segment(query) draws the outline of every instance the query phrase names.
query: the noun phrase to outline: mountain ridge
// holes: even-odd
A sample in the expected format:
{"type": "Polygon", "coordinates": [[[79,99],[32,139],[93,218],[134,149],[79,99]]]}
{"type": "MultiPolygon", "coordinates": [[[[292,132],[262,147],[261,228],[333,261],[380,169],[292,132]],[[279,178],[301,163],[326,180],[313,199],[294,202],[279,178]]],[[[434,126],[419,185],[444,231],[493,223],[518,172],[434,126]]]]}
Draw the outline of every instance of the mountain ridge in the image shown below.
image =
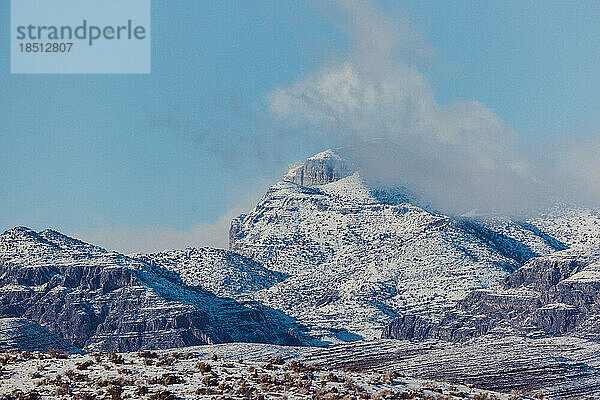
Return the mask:
{"type": "Polygon", "coordinates": [[[225,297],[220,297],[204,289],[185,285],[176,272],[91,245],[53,231],[38,232],[22,227],[3,232],[0,238],[0,317],[27,318],[40,324],[80,348],[126,351],[147,347],[179,347],[187,345],[228,341],[251,341],[295,344],[314,343],[292,319],[277,311],[250,303],[242,304],[225,297]]]}
{"type": "MultiPolygon", "coordinates": [[[[292,166],[279,182],[272,185],[254,209],[232,220],[229,249],[193,248],[127,256],[48,230],[38,232],[19,226],[3,233],[0,242],[0,316],[33,319],[81,347],[128,349],[158,345],[164,340],[170,346],[237,340],[297,344],[322,344],[381,337],[398,318],[427,327],[451,321],[457,307],[461,311],[505,292],[508,281],[522,275],[528,264],[581,242],[588,247],[597,241],[600,213],[585,209],[555,209],[529,220],[515,220],[507,217],[451,216],[428,209],[405,187],[368,183],[357,166],[330,149],[292,166]],[[121,316],[137,312],[156,322],[147,325],[121,316]],[[71,332],[60,326],[71,318],[77,322],[71,332]],[[42,305],[47,303],[62,311],[50,314],[42,305]],[[152,304],[162,304],[164,311],[157,311],[152,304]],[[582,222],[582,230],[570,221],[582,222]],[[218,322],[230,318],[233,324],[218,322]],[[63,321],[53,325],[50,320],[63,321]]],[[[484,334],[493,320],[473,320],[462,316],[461,323],[484,334]]],[[[586,280],[594,274],[589,269],[586,280]]],[[[528,292],[519,286],[515,291],[528,292]]]]}

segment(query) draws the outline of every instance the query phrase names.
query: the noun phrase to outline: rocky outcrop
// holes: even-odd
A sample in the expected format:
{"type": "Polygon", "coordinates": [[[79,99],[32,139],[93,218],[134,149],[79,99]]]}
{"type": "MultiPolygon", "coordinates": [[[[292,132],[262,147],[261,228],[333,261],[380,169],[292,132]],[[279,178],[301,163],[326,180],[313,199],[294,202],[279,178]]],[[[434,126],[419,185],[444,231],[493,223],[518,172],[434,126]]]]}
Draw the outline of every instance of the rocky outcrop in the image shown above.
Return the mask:
{"type": "Polygon", "coordinates": [[[567,250],[543,257],[534,258],[528,264],[517,270],[507,279],[506,284],[508,287],[515,288],[525,286],[530,287],[537,291],[545,291],[556,285],[590,263],[594,257],[580,251],[572,250],[567,250]]]}
{"type": "Polygon", "coordinates": [[[558,335],[571,334],[594,339],[599,337],[600,329],[597,324],[600,320],[600,265],[597,261],[600,253],[593,248],[573,248],[542,257],[534,258],[517,270],[507,279],[505,288],[500,290],[478,290],[470,293],[439,321],[434,323],[419,317],[408,318],[404,317],[396,318],[386,328],[383,334],[384,338],[418,339],[434,338],[458,341],[494,331],[500,331],[523,335],[558,335]]]}
{"type": "Polygon", "coordinates": [[[199,286],[187,285],[178,273],[156,265],[102,249],[51,231],[36,232],[20,227],[8,231],[0,235],[0,317],[26,318],[39,324],[76,347],[88,350],[131,351],[143,348],[164,348],[223,342],[242,341],[288,344],[308,344],[312,341],[292,319],[284,314],[252,302],[242,304],[230,298],[217,296],[199,286]]]}
{"type": "Polygon", "coordinates": [[[576,328],[581,311],[573,305],[564,303],[550,303],[536,309],[534,309],[530,317],[530,321],[534,323],[536,327],[550,335],[560,335],[568,333],[572,331],[576,328]]]}
{"type": "Polygon", "coordinates": [[[403,315],[396,318],[385,327],[382,336],[383,338],[414,339],[421,339],[429,337],[431,329],[436,325],[424,318],[416,315],[406,314],[408,315],[403,315]]]}
{"type": "Polygon", "coordinates": [[[314,156],[309,158],[303,164],[291,164],[288,173],[285,175],[284,180],[295,183],[302,186],[318,186],[337,181],[350,175],[356,171],[356,168],[348,161],[337,154],[333,150],[329,149],[314,156]]]}
{"type": "Polygon", "coordinates": [[[434,323],[428,319],[417,315],[405,315],[397,317],[385,327],[382,334],[382,338],[387,339],[406,339],[413,340],[436,339],[454,342],[461,342],[487,333],[494,327],[493,320],[490,316],[483,314],[475,314],[460,312],[452,312],[445,315],[440,322],[434,323]]]}
{"type": "Polygon", "coordinates": [[[463,300],[459,301],[456,307],[458,311],[482,314],[493,314],[504,315],[512,312],[516,314],[521,313],[540,306],[539,294],[534,292],[516,291],[475,290],[469,293],[463,300]]]}

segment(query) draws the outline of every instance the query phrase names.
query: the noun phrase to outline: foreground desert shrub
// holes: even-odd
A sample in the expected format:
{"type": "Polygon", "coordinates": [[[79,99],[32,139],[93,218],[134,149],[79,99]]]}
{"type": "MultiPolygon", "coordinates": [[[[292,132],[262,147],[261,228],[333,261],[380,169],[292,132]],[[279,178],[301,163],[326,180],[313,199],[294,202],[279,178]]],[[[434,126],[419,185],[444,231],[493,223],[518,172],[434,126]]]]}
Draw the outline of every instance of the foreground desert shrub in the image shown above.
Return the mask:
{"type": "Polygon", "coordinates": [[[158,354],[156,352],[145,350],[142,350],[138,351],[137,355],[142,358],[147,358],[154,359],[158,358],[158,354]]]}
{"type": "Polygon", "coordinates": [[[498,398],[494,395],[490,393],[484,392],[480,393],[478,393],[473,396],[473,399],[476,400],[498,400],[498,398]]]}
{"type": "Polygon", "coordinates": [[[0,396],[0,400],[37,400],[41,398],[41,395],[36,391],[31,391],[26,393],[18,389],[17,389],[11,392],[11,394],[7,394],[0,396]]]}
{"type": "Polygon", "coordinates": [[[121,400],[124,389],[120,386],[116,385],[109,385],[106,390],[108,395],[109,395],[111,400],[121,400]]]}
{"type": "Polygon", "coordinates": [[[176,400],[176,398],[174,394],[167,390],[158,390],[158,391],[148,397],[149,400],[176,400]]]}
{"type": "Polygon", "coordinates": [[[57,349],[51,349],[47,351],[47,355],[52,358],[61,359],[66,359],[68,358],[68,354],[65,352],[61,350],[57,349]]]}
{"type": "Polygon", "coordinates": [[[375,394],[374,393],[371,397],[372,400],[376,400],[389,399],[393,398],[394,393],[391,391],[387,389],[375,394]]]}
{"type": "Polygon", "coordinates": [[[138,385],[134,391],[134,394],[139,397],[140,397],[148,393],[149,391],[147,386],[142,384],[138,384],[138,385]]]}
{"type": "Polygon", "coordinates": [[[199,387],[195,390],[195,394],[198,395],[209,395],[213,394],[213,395],[218,393],[217,390],[211,388],[203,387],[199,387]]]}
{"type": "Polygon", "coordinates": [[[90,392],[80,392],[73,395],[73,400],[94,400],[96,399],[96,395],[90,392]]]}
{"type": "Polygon", "coordinates": [[[79,370],[87,370],[90,366],[94,365],[94,362],[90,360],[88,360],[81,363],[76,364],[76,368],[79,370]]]}
{"type": "Polygon", "coordinates": [[[200,361],[195,365],[195,369],[200,372],[205,373],[210,372],[212,369],[211,365],[205,362],[200,361]]]}
{"type": "Polygon", "coordinates": [[[320,367],[313,365],[306,365],[296,360],[292,360],[285,366],[289,369],[293,371],[298,373],[301,372],[314,371],[318,371],[320,367]]]}
{"type": "MultiPolygon", "coordinates": [[[[28,373],[28,377],[31,379],[43,378],[39,371],[35,371],[33,372],[28,373]]],[[[1,372],[0,370],[0,374],[1,376],[1,372]]]]}
{"type": "Polygon", "coordinates": [[[113,385],[116,386],[133,386],[133,381],[129,379],[125,379],[122,377],[110,377],[106,378],[98,378],[96,381],[96,386],[101,388],[113,385]]]}
{"type": "Polygon", "coordinates": [[[276,365],[283,365],[285,364],[285,360],[281,357],[277,357],[275,358],[271,358],[264,361],[267,363],[268,363],[276,365]]]}
{"type": "Polygon", "coordinates": [[[8,364],[16,361],[16,358],[7,353],[3,353],[5,354],[0,355],[0,365],[2,365],[4,366],[8,364]]]}
{"type": "Polygon", "coordinates": [[[325,376],[325,380],[331,382],[343,382],[343,378],[339,377],[332,372],[329,373],[329,374],[325,376]]]}
{"type": "Polygon", "coordinates": [[[172,357],[168,355],[163,355],[159,357],[156,363],[156,366],[169,366],[173,365],[176,360],[172,357]]]}
{"type": "Polygon", "coordinates": [[[207,375],[202,378],[202,383],[206,386],[216,386],[218,385],[218,381],[212,376],[211,375],[207,375]]]}
{"type": "Polygon", "coordinates": [[[160,384],[165,386],[173,384],[185,383],[184,382],[183,378],[179,377],[179,376],[168,373],[166,373],[159,377],[153,377],[149,379],[148,378],[148,383],[151,384],[160,384]]]}
{"type": "Polygon", "coordinates": [[[393,384],[395,379],[396,379],[400,376],[396,371],[392,370],[391,370],[387,372],[383,378],[383,382],[387,384],[393,384]]]}
{"type": "Polygon", "coordinates": [[[67,382],[62,382],[57,385],[57,387],[53,390],[52,394],[56,397],[57,396],[63,396],[70,395],[72,394],[72,390],[71,385],[67,382]]]}
{"type": "Polygon", "coordinates": [[[113,363],[114,364],[119,365],[124,364],[124,361],[123,356],[115,352],[111,352],[108,356],[109,361],[113,363]]]}
{"type": "Polygon", "coordinates": [[[358,373],[364,372],[364,369],[359,367],[360,366],[354,365],[349,365],[345,367],[345,369],[347,372],[351,372],[358,373]]]}
{"type": "Polygon", "coordinates": [[[74,382],[80,382],[87,381],[88,378],[87,375],[74,372],[73,370],[68,370],[65,372],[65,376],[74,382]]]}

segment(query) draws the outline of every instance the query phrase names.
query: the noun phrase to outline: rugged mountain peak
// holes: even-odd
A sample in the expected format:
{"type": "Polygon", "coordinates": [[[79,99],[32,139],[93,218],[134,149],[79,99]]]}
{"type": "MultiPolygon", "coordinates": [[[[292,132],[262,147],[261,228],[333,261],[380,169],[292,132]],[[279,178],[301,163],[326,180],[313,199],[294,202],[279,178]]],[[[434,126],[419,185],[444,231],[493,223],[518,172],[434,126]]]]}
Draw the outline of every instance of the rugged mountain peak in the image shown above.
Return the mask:
{"type": "Polygon", "coordinates": [[[77,251],[85,253],[108,253],[108,251],[100,247],[66,235],[55,230],[47,229],[38,233],[39,236],[48,241],[58,246],[62,249],[68,251],[77,251]]]}
{"type": "Polygon", "coordinates": [[[31,229],[23,226],[19,226],[8,230],[0,234],[0,261],[8,258],[17,254],[25,255],[32,251],[38,252],[57,247],[55,244],[47,240],[38,233],[31,229]]]}
{"type": "Polygon", "coordinates": [[[0,240],[8,240],[33,241],[39,241],[40,239],[38,233],[31,229],[27,227],[23,226],[18,226],[7,230],[0,235],[0,240]]]}
{"type": "Polygon", "coordinates": [[[17,226],[15,227],[7,230],[1,235],[14,234],[19,234],[34,233],[36,232],[27,227],[23,226],[17,226]]]}
{"type": "Polygon", "coordinates": [[[355,166],[349,161],[342,157],[332,149],[328,149],[309,158],[303,163],[299,163],[291,164],[283,180],[291,182],[303,186],[318,186],[330,183],[346,177],[352,175],[356,170],[355,166]]]}
{"type": "MultiPolygon", "coordinates": [[[[293,165],[284,179],[272,186],[253,210],[233,220],[230,232],[230,249],[260,263],[269,269],[288,274],[287,279],[253,293],[253,298],[270,307],[284,311],[307,325],[336,329],[343,328],[364,338],[377,337],[385,324],[398,314],[409,310],[436,319],[473,289],[499,288],[506,277],[532,257],[555,251],[554,242],[540,232],[512,221],[486,221],[458,219],[440,214],[419,206],[405,187],[377,186],[336,152],[329,150],[309,158],[305,163],[293,165]]],[[[346,340],[349,336],[336,334],[335,339],[346,340]]]]}

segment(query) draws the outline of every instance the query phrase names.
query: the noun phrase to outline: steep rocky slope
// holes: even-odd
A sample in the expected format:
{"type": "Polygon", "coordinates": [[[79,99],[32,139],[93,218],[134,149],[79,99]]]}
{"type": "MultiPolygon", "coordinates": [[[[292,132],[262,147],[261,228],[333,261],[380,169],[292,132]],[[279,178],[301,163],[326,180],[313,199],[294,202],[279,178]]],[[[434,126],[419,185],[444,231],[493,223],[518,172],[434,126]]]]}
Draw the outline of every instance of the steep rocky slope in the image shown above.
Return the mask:
{"type": "Polygon", "coordinates": [[[386,327],[383,337],[392,338],[440,338],[448,340],[463,340],[488,333],[510,332],[514,334],[533,336],[569,334],[596,340],[600,339],[600,246],[576,246],[569,249],[532,259],[506,279],[504,287],[494,290],[479,290],[469,293],[464,300],[459,301],[455,309],[447,313],[438,323],[434,323],[421,316],[408,314],[397,318],[386,327]]]}
{"type": "MultiPolygon", "coordinates": [[[[378,336],[382,327],[399,313],[411,310],[434,320],[472,289],[497,287],[512,272],[532,257],[564,248],[562,244],[530,226],[505,219],[485,219],[453,218],[420,208],[405,188],[372,186],[362,178],[361,174],[331,149],[308,159],[304,164],[293,165],[281,181],[272,186],[253,211],[233,220],[230,232],[230,250],[261,262],[267,267],[291,275],[282,282],[254,293],[254,298],[271,307],[279,309],[310,325],[330,328],[335,336],[338,329],[345,328],[365,338],[378,336]]],[[[344,333],[338,338],[352,338],[344,333]]]]}
{"type": "Polygon", "coordinates": [[[38,324],[33,321],[23,318],[0,318],[0,351],[6,351],[14,349],[18,349],[24,351],[48,351],[54,349],[66,352],[80,352],[80,350],[56,334],[38,324]]]}
{"type": "Polygon", "coordinates": [[[4,232],[0,237],[0,317],[26,318],[36,322],[78,348],[126,351],[142,348],[165,348],[207,343],[234,341],[253,341],[286,344],[312,343],[293,320],[282,313],[254,303],[241,304],[232,299],[221,297],[201,288],[186,285],[178,274],[169,270],[79,241],[50,230],[37,232],[21,227],[4,232]]]}

